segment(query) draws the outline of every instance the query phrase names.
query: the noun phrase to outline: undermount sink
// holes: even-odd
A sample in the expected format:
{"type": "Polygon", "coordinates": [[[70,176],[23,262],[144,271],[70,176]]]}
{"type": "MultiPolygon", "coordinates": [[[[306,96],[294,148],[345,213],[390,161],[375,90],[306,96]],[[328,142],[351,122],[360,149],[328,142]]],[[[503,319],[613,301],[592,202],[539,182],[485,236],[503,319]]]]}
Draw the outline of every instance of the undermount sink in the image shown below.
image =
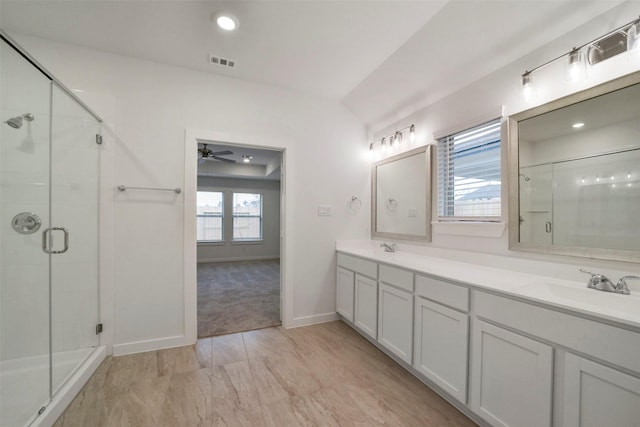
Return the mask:
{"type": "Polygon", "coordinates": [[[600,291],[583,287],[559,283],[542,282],[525,285],[517,289],[523,294],[530,297],[550,302],[556,302],[560,304],[567,304],[573,306],[579,306],[585,309],[598,312],[611,311],[630,313],[640,313],[640,296],[632,291],[631,295],[626,295],[600,291]]]}

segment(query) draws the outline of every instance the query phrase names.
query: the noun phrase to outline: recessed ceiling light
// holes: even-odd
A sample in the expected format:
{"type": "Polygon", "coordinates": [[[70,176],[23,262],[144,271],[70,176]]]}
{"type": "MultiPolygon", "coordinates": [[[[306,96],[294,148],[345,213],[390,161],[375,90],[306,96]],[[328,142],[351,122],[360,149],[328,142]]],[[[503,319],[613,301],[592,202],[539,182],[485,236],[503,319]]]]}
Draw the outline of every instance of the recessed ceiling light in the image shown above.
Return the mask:
{"type": "Polygon", "coordinates": [[[226,13],[220,13],[215,15],[215,21],[219,28],[226,31],[232,31],[238,28],[238,20],[232,14],[226,13]]]}
{"type": "Polygon", "coordinates": [[[572,125],[573,128],[580,128],[584,126],[585,124],[582,122],[577,122],[572,125]]]}
{"type": "Polygon", "coordinates": [[[250,162],[253,157],[248,155],[242,155],[243,162],[248,163],[250,162]]]}

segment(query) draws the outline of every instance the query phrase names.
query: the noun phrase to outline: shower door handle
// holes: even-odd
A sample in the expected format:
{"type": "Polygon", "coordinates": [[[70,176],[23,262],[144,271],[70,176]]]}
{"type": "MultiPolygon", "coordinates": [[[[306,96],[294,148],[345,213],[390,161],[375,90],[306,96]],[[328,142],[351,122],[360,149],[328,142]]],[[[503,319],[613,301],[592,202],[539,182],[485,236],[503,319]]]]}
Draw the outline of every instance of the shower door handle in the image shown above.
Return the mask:
{"type": "Polygon", "coordinates": [[[549,220],[545,225],[545,229],[546,233],[551,233],[552,229],[552,224],[549,220]]]}
{"type": "Polygon", "coordinates": [[[45,253],[52,254],[61,254],[67,252],[69,248],[69,232],[67,228],[61,227],[51,227],[43,231],[42,236],[42,248],[45,253]],[[62,250],[52,250],[49,246],[49,241],[48,237],[52,231],[62,231],[64,235],[64,246],[62,250]]]}

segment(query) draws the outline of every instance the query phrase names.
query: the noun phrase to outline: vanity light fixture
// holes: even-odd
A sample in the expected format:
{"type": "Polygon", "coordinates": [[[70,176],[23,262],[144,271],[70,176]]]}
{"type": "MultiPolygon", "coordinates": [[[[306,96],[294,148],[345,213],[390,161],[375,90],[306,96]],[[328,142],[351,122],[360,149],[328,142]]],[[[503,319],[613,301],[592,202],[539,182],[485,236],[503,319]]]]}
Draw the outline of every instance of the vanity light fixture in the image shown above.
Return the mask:
{"type": "Polygon", "coordinates": [[[532,77],[531,72],[527,71],[525,71],[525,72],[522,76],[522,85],[523,95],[525,99],[527,101],[531,99],[533,91],[532,81],[532,77]]]}
{"type": "Polygon", "coordinates": [[[572,125],[572,127],[578,129],[578,128],[582,128],[585,124],[582,122],[577,122],[572,125]]]}
{"type": "Polygon", "coordinates": [[[243,155],[241,156],[242,158],[244,163],[249,163],[252,159],[253,157],[249,155],[243,155]]]}
{"type": "Polygon", "coordinates": [[[640,18],[633,23],[632,23],[627,33],[627,51],[633,52],[636,54],[640,54],[640,18]]]}
{"type": "Polygon", "coordinates": [[[378,146],[382,153],[386,153],[392,148],[395,150],[399,149],[400,146],[404,139],[404,134],[407,130],[409,133],[409,138],[411,142],[415,142],[415,126],[416,125],[412,124],[404,128],[398,130],[386,136],[382,137],[379,141],[375,141],[370,144],[369,147],[370,152],[374,153],[378,150],[378,146]]]}
{"type": "Polygon", "coordinates": [[[575,47],[570,51],[525,72],[522,76],[522,89],[525,100],[529,100],[533,92],[532,74],[536,71],[560,59],[567,57],[567,74],[570,81],[576,82],[586,78],[586,68],[585,51],[591,49],[598,49],[597,44],[611,36],[617,34],[623,34],[626,39],[626,52],[633,52],[640,55],[640,17],[633,21],[613,30],[606,34],[579,47],[575,47]]]}
{"type": "Polygon", "coordinates": [[[586,74],[586,64],[584,60],[584,56],[582,50],[574,47],[568,55],[568,66],[567,71],[569,80],[573,82],[577,82],[585,78],[586,74]]]}

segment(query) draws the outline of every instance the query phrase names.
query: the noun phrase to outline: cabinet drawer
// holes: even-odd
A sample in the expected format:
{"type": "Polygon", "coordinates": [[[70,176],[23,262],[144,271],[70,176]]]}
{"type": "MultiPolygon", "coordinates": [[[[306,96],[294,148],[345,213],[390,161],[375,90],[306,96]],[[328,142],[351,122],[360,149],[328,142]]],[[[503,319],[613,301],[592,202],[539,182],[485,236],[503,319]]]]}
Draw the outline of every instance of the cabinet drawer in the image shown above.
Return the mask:
{"type": "Polygon", "coordinates": [[[409,271],[392,267],[385,265],[380,265],[379,272],[379,280],[384,283],[392,285],[408,291],[413,293],[413,273],[409,271]]]}
{"type": "Polygon", "coordinates": [[[339,253],[337,255],[337,262],[338,266],[342,267],[347,269],[375,279],[377,279],[377,264],[374,262],[351,256],[339,253]]]}
{"type": "Polygon", "coordinates": [[[474,308],[477,315],[549,341],[622,367],[640,373],[640,333],[563,312],[534,305],[474,290],[474,308]]]}
{"type": "Polygon", "coordinates": [[[419,275],[416,275],[415,282],[416,290],[416,294],[420,296],[445,305],[465,312],[469,312],[469,289],[465,287],[441,280],[419,275]]]}

